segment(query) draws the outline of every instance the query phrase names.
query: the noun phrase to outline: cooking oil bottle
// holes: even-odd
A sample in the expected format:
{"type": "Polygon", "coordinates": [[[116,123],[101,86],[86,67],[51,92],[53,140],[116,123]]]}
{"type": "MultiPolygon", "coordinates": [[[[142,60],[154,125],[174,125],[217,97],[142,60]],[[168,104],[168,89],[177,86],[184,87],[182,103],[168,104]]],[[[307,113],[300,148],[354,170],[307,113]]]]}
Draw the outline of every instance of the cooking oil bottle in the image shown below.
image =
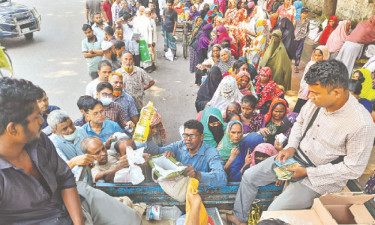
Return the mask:
{"type": "Polygon", "coordinates": [[[140,118],[136,126],[133,136],[133,140],[141,143],[145,143],[147,140],[150,130],[150,126],[152,119],[156,112],[156,110],[153,105],[153,101],[149,101],[147,105],[142,108],[140,118]]]}

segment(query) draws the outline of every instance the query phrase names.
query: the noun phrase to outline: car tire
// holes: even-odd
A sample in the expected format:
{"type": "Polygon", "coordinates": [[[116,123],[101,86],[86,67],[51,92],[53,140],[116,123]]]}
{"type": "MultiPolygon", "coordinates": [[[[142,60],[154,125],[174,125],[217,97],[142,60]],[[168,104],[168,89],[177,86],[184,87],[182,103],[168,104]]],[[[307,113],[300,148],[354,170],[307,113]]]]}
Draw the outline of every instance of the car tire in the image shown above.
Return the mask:
{"type": "Polygon", "coordinates": [[[32,40],[33,38],[33,33],[27,33],[29,34],[25,34],[26,41],[27,40],[32,40]]]}

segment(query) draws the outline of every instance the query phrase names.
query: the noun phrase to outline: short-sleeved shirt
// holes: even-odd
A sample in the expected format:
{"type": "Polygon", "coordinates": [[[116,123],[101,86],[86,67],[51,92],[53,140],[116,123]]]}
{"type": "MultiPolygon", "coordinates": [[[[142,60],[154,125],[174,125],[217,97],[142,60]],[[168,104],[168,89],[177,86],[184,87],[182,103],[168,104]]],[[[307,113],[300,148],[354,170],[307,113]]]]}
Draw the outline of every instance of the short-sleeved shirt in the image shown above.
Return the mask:
{"type": "Polygon", "coordinates": [[[97,93],[96,89],[98,84],[100,83],[99,78],[97,78],[93,80],[88,83],[86,87],[86,91],[85,94],[90,96],[96,99],[97,97],[96,93],[97,93]]]}
{"type": "Polygon", "coordinates": [[[164,25],[164,29],[168,32],[173,32],[174,28],[175,22],[177,22],[177,12],[173,9],[172,11],[168,11],[166,8],[164,11],[164,19],[165,17],[164,25]]]}
{"type": "Polygon", "coordinates": [[[52,111],[60,109],[58,106],[50,105],[49,104],[46,114],[40,113],[40,114],[44,120],[43,124],[42,125],[42,129],[46,128],[48,125],[47,120],[48,116],[52,111]]]}
{"type": "Polygon", "coordinates": [[[95,13],[100,13],[101,11],[101,7],[102,5],[101,0],[86,0],[86,9],[88,9],[89,13],[88,11],[89,17],[89,21],[92,21],[93,15],[95,15],[95,13]]]}
{"type": "Polygon", "coordinates": [[[112,21],[112,17],[111,6],[109,3],[105,2],[103,2],[103,10],[105,11],[109,21],[112,21]]]}
{"type": "Polygon", "coordinates": [[[103,23],[103,29],[99,27],[95,22],[92,26],[92,29],[95,36],[99,39],[103,41],[105,37],[104,27],[108,26],[108,24],[107,23],[103,23]]]}
{"type": "MultiPolygon", "coordinates": [[[[98,38],[95,35],[95,41],[93,42],[89,42],[87,38],[83,40],[82,41],[82,52],[84,53],[88,53],[90,49],[91,50],[101,50],[101,46],[102,40],[98,38]]],[[[101,61],[102,57],[103,56],[94,56],[96,57],[89,58],[85,58],[86,60],[89,72],[97,72],[98,68],[98,63],[101,61]]]]}
{"type": "Polygon", "coordinates": [[[304,38],[308,35],[309,31],[309,27],[310,23],[308,19],[304,19],[306,20],[302,23],[301,19],[300,18],[295,20],[295,26],[294,24],[295,30],[295,38],[296,40],[300,40],[304,38]]]}
{"type": "Polygon", "coordinates": [[[135,101],[137,109],[139,109],[143,107],[144,85],[148,85],[152,80],[153,82],[153,78],[149,75],[142,69],[138,67],[134,66],[134,68],[131,74],[127,72],[122,68],[121,68],[115,71],[118,72],[122,74],[124,79],[124,89],[127,93],[131,95],[135,101]]]}
{"type": "Polygon", "coordinates": [[[73,174],[68,166],[58,155],[53,144],[45,134],[41,133],[39,141],[34,144],[24,146],[27,152],[36,169],[40,172],[41,177],[43,181],[43,185],[34,177],[24,172],[24,170],[13,165],[0,156],[0,210],[1,224],[17,224],[21,225],[32,224],[47,224],[58,225],[73,224],[65,207],[61,195],[61,190],[77,187],[73,174]]]}
{"type": "Polygon", "coordinates": [[[121,95],[114,100],[117,103],[119,103],[125,114],[125,120],[129,122],[130,118],[139,114],[137,109],[135,103],[134,99],[128,94],[126,92],[122,91],[121,95]]]}
{"type": "Polygon", "coordinates": [[[95,136],[100,138],[102,142],[108,141],[107,140],[108,138],[116,132],[120,132],[122,133],[124,132],[121,128],[117,123],[110,120],[104,120],[102,126],[101,130],[98,136],[93,129],[92,129],[89,122],[83,125],[82,128],[86,131],[87,135],[91,136],[95,136]]]}

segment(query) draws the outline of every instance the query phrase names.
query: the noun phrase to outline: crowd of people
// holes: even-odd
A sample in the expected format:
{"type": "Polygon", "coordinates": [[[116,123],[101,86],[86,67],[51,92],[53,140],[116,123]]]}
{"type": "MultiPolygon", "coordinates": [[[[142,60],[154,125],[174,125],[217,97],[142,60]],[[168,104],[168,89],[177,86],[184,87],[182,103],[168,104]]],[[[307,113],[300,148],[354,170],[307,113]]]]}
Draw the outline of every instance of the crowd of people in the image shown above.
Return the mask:
{"type": "Polygon", "coordinates": [[[374,143],[375,130],[373,117],[375,94],[374,85],[375,55],[361,69],[352,71],[356,60],[364,50],[371,52],[369,45],[375,42],[375,16],[358,24],[351,32],[351,21],[340,21],[334,16],[330,17],[327,25],[316,39],[320,44],[313,50],[312,55],[303,72],[296,106],[292,110],[284,96],[290,90],[292,71],[299,73],[302,51],[310,30],[309,10],[299,1],[286,0],[282,3],[276,0],[241,1],[209,0],[185,1],[183,6],[170,1],[118,0],[113,1],[86,0],[86,23],[81,28],[86,37],[82,42],[82,50],[92,81],[87,85],[85,94],[77,99],[77,106],[83,116],[72,119],[68,112],[49,104],[48,92],[28,81],[6,78],[0,78],[0,167],[1,216],[6,223],[83,224],[122,224],[124,220],[131,224],[141,224],[141,218],[135,211],[102,192],[76,179],[80,177],[84,166],[90,166],[93,181],[113,182],[117,171],[130,167],[126,150],[144,147],[145,167],[151,156],[163,154],[167,157],[172,156],[187,167],[183,174],[196,179],[203,185],[222,187],[233,181],[241,181],[232,213],[227,215],[228,220],[236,224],[246,224],[258,187],[278,181],[273,169],[275,160],[284,161],[293,156],[304,166],[292,169],[294,179],[280,196],[270,205],[269,210],[302,209],[310,207],[314,198],[326,193],[338,192],[344,188],[348,179],[359,178],[365,169],[374,143]],[[166,131],[159,113],[154,114],[150,126],[150,133],[145,144],[131,139],[141,111],[144,106],[144,92],[156,83],[149,73],[156,69],[157,23],[161,24],[165,51],[170,51],[176,56],[176,27],[181,8],[189,9],[187,19],[193,21],[190,49],[190,72],[195,74],[195,82],[199,87],[195,104],[197,114],[195,119],[187,118],[180,132],[182,138],[171,144],[166,143],[166,131]]]}

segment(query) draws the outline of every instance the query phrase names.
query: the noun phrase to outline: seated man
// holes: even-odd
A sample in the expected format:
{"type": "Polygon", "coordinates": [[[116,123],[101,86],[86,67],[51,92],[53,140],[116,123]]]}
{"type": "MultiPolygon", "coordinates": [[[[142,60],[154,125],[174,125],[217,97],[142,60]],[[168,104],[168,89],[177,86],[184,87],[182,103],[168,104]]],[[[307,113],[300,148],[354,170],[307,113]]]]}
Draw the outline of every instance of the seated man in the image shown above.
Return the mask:
{"type": "Polygon", "coordinates": [[[113,87],[113,91],[114,101],[120,104],[121,107],[125,113],[125,118],[126,122],[131,120],[136,125],[139,119],[139,114],[135,104],[135,102],[132,96],[125,92],[123,88],[123,78],[121,73],[116,72],[112,72],[109,76],[109,82],[112,86],[113,87]]]}
{"type": "Polygon", "coordinates": [[[88,122],[81,127],[86,131],[87,135],[99,137],[102,141],[103,143],[105,142],[107,148],[109,148],[111,140],[112,139],[108,139],[115,133],[118,132],[123,133],[123,131],[119,125],[117,123],[110,120],[105,119],[104,111],[103,106],[101,102],[95,99],[92,99],[91,104],[87,106],[87,109],[85,109],[85,115],[87,118],[89,122],[88,122]]]}
{"type": "Polygon", "coordinates": [[[121,127],[124,129],[126,127],[133,127],[135,126],[133,122],[131,121],[126,121],[125,118],[125,114],[120,105],[120,104],[113,101],[113,88],[111,84],[107,82],[102,82],[97,85],[97,99],[102,102],[103,107],[106,118],[115,122],[121,127]]]}
{"type": "Polygon", "coordinates": [[[121,138],[114,144],[114,148],[117,154],[117,156],[118,158],[122,156],[126,155],[126,148],[129,146],[133,148],[133,150],[137,148],[134,141],[132,139],[128,138],[121,138]]]}
{"type": "Polygon", "coordinates": [[[98,137],[92,136],[88,136],[82,141],[81,145],[81,149],[83,153],[93,155],[97,162],[91,170],[92,177],[94,182],[99,180],[103,180],[107,182],[113,182],[114,178],[116,172],[124,168],[130,167],[126,155],[122,156],[118,161],[115,155],[108,155],[107,149],[105,147],[102,141],[98,137]]]}
{"type": "Polygon", "coordinates": [[[203,126],[198,120],[190,120],[184,123],[184,131],[183,136],[184,140],[173,143],[160,149],[161,152],[165,152],[165,157],[175,156],[177,161],[181,162],[183,165],[187,165],[187,169],[185,171],[185,175],[195,178],[200,181],[201,184],[211,186],[225,186],[227,183],[227,178],[223,166],[221,158],[217,150],[203,142],[204,137],[203,130],[203,126]]]}
{"type": "MultiPolygon", "coordinates": [[[[46,128],[48,125],[47,118],[49,113],[53,111],[53,110],[60,109],[58,106],[50,105],[49,104],[49,100],[44,90],[40,88],[37,89],[39,89],[37,99],[37,103],[40,110],[40,114],[44,120],[43,124],[42,125],[42,129],[46,128]]],[[[51,133],[49,132],[45,133],[48,135],[51,133]]]]}
{"type": "Polygon", "coordinates": [[[348,180],[360,177],[365,169],[370,156],[375,135],[375,126],[368,112],[348,91],[349,75],[344,63],[334,60],[316,62],[305,75],[305,80],[309,86],[310,93],[309,100],[302,109],[291,131],[288,144],[277,156],[270,157],[259,164],[249,169],[243,174],[234,205],[234,215],[227,215],[228,221],[238,224],[247,224],[251,206],[257,194],[258,188],[276,181],[277,177],[273,170],[274,160],[285,162],[288,158],[293,157],[303,166],[287,169],[294,173],[293,178],[300,178],[291,182],[282,193],[271,204],[267,210],[290,210],[305,209],[311,207],[314,199],[323,194],[339,192],[346,186],[348,180]]]}
{"type": "Polygon", "coordinates": [[[97,74],[98,72],[98,77],[88,83],[86,87],[86,95],[88,95],[94,98],[97,98],[96,91],[97,93],[96,89],[97,85],[101,82],[108,82],[108,77],[112,70],[112,66],[111,63],[105,60],[101,60],[98,65],[98,69],[97,74]]]}

